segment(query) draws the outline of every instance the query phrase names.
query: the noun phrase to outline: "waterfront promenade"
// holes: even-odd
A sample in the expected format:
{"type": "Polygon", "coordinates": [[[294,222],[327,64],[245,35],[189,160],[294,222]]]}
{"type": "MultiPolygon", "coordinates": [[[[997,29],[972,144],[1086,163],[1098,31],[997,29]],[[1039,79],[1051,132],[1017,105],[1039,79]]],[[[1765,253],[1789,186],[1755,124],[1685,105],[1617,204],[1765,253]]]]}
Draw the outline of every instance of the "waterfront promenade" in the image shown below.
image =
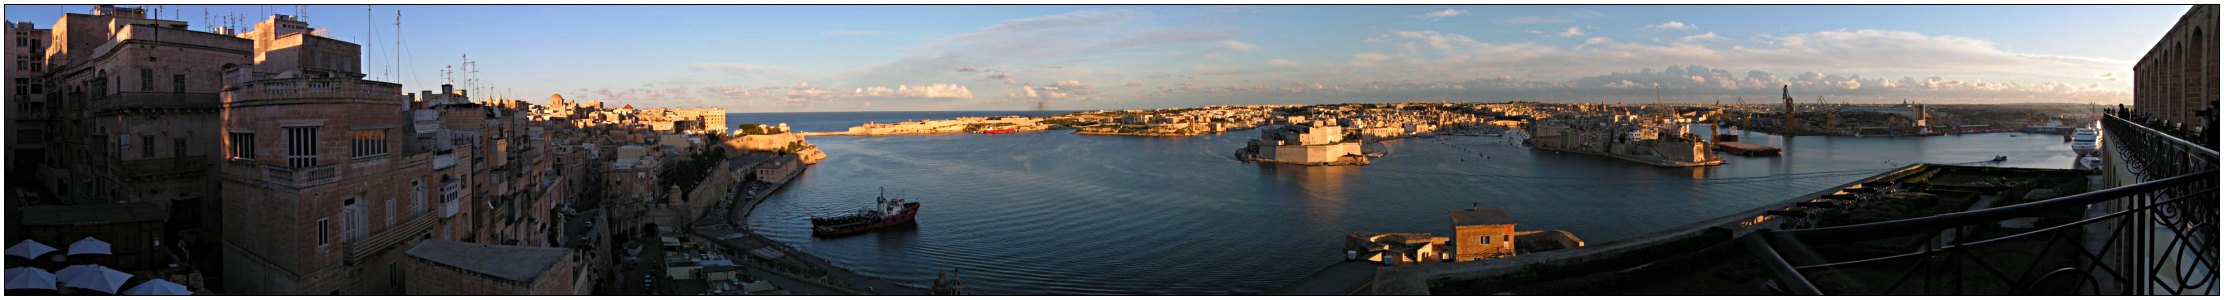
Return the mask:
{"type": "Polygon", "coordinates": [[[785,176],[790,179],[780,184],[770,184],[751,181],[738,184],[732,188],[740,190],[703,214],[688,232],[695,239],[708,244],[727,256],[737,258],[751,276],[761,276],[781,288],[800,295],[926,295],[928,290],[900,285],[883,279],[860,275],[804,252],[752,232],[741,222],[764,200],[796,180],[808,167],[795,169],[785,176]]]}

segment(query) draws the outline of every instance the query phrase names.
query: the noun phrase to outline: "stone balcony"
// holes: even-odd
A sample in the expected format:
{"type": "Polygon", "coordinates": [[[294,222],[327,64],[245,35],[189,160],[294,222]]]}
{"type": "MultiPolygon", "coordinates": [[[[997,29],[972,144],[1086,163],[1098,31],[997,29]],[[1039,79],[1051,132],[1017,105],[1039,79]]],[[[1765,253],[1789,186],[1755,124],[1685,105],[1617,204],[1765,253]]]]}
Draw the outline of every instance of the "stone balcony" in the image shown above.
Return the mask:
{"type": "Polygon", "coordinates": [[[404,99],[400,84],[344,78],[288,78],[255,80],[227,86],[224,101],[227,106],[331,102],[329,101],[364,101],[401,103],[404,99]]]}
{"type": "Polygon", "coordinates": [[[338,165],[331,165],[303,168],[294,168],[279,166],[259,165],[263,172],[265,181],[270,184],[297,189],[302,189],[318,185],[332,183],[336,177],[338,165]]]}

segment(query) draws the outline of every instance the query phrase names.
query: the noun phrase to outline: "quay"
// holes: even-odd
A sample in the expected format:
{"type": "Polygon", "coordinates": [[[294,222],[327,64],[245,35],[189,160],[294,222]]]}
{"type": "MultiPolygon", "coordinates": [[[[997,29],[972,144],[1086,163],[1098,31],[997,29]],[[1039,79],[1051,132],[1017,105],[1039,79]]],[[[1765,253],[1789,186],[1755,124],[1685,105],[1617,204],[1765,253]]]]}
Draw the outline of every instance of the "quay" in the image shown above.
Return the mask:
{"type": "Polygon", "coordinates": [[[762,275],[775,285],[794,293],[808,295],[928,295],[928,290],[898,284],[887,280],[861,275],[751,231],[745,224],[746,217],[766,199],[782,190],[808,169],[799,166],[787,168],[746,168],[758,171],[757,180],[738,183],[731,188],[737,190],[714,208],[706,211],[686,232],[688,237],[741,265],[753,275],[762,275]]]}

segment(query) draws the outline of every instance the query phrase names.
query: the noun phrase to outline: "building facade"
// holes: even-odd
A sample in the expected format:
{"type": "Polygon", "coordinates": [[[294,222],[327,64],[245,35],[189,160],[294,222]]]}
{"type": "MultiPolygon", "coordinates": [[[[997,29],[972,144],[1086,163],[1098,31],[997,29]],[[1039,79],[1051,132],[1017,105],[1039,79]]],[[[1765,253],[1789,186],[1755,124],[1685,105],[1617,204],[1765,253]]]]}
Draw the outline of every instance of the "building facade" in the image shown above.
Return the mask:
{"type": "Polygon", "coordinates": [[[2213,112],[2206,116],[2199,114],[2202,109],[2216,106],[2218,102],[2218,54],[2216,25],[2218,5],[2194,5],[2134,66],[2134,91],[2133,108],[2136,114],[2175,124],[2184,124],[2188,127],[2199,126],[2216,117],[2213,112]]]}
{"type": "Polygon", "coordinates": [[[5,142],[10,146],[5,159],[7,172],[13,176],[29,176],[31,167],[39,164],[43,157],[46,136],[44,128],[47,117],[45,79],[39,75],[45,71],[45,52],[50,30],[37,28],[32,22],[8,22],[8,30],[14,39],[6,49],[7,56],[14,58],[14,64],[6,72],[7,80],[12,83],[8,97],[9,139],[5,142]]]}
{"type": "Polygon", "coordinates": [[[1467,261],[1512,256],[1516,253],[1513,239],[1515,222],[1501,209],[1470,208],[1453,210],[1449,213],[1453,235],[1451,245],[1453,252],[1453,261],[1467,261]]]}
{"type": "Polygon", "coordinates": [[[454,180],[434,171],[435,154],[415,129],[415,106],[398,84],[365,80],[353,62],[359,60],[358,45],[321,36],[289,16],[273,15],[239,37],[255,42],[255,64],[225,68],[222,98],[222,184],[224,225],[224,261],[226,294],[401,294],[404,281],[400,253],[460,212],[449,206],[458,195],[444,185],[454,180]]]}

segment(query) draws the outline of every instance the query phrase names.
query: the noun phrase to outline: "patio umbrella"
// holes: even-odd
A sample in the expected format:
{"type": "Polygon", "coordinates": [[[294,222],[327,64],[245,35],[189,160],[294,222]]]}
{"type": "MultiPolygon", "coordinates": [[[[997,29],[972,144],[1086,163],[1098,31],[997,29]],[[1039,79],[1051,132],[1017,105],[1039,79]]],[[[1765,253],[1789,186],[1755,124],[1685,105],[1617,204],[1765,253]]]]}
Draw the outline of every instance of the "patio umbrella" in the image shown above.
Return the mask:
{"type": "Polygon", "coordinates": [[[169,295],[189,295],[193,294],[190,288],[164,279],[154,279],[137,285],[123,294],[128,295],[151,296],[169,295]]]}
{"type": "Polygon", "coordinates": [[[56,289],[56,279],[55,275],[44,270],[27,267],[20,267],[5,270],[6,281],[4,289],[11,290],[27,289],[38,290],[52,290],[56,289]]]}
{"type": "Polygon", "coordinates": [[[76,274],[92,272],[97,270],[100,266],[87,264],[80,265],[75,265],[67,267],[59,271],[53,273],[58,279],[69,278],[76,274]]]}
{"type": "Polygon", "coordinates": [[[5,253],[10,256],[21,257],[27,259],[35,259],[40,256],[53,252],[57,249],[30,239],[26,239],[10,247],[6,248],[5,253]]]}
{"type": "Polygon", "coordinates": [[[71,244],[68,251],[67,255],[93,254],[112,255],[110,244],[107,242],[101,241],[92,237],[88,237],[84,239],[71,244]]]}
{"type": "MultiPolygon", "coordinates": [[[[77,288],[104,292],[110,294],[117,294],[121,286],[134,275],[129,274],[102,266],[92,265],[92,269],[70,273],[70,268],[63,271],[70,274],[59,277],[66,287],[77,288]]],[[[73,268],[87,265],[71,266],[73,268]]]]}

